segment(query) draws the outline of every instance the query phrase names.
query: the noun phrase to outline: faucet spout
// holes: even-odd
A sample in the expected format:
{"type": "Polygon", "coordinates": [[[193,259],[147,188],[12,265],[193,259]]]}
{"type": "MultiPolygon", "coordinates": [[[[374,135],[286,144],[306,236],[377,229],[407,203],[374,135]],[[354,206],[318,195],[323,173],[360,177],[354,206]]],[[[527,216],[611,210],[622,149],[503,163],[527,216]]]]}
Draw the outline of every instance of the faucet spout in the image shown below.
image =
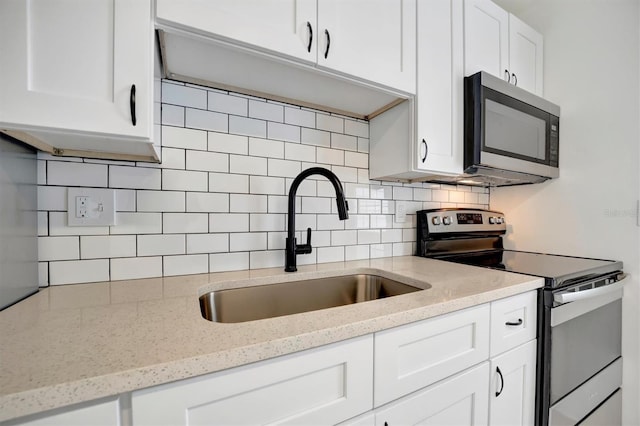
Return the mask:
{"type": "Polygon", "coordinates": [[[293,272],[297,271],[297,264],[296,255],[311,253],[312,249],[311,242],[311,229],[307,228],[307,243],[298,245],[295,236],[295,198],[297,190],[303,180],[312,175],[321,175],[327,178],[332,184],[336,193],[336,200],[339,219],[344,220],[348,219],[348,204],[344,196],[342,184],[336,175],[328,169],[320,167],[314,167],[302,171],[293,181],[290,188],[288,198],[288,218],[286,246],[285,271],[289,272],[293,272]]]}

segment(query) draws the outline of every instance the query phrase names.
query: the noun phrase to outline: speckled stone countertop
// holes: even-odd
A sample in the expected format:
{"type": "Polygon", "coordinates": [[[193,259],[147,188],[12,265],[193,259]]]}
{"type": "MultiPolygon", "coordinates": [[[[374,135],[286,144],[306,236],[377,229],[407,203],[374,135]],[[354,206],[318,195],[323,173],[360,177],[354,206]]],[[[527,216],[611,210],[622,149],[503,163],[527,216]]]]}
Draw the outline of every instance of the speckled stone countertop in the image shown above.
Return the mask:
{"type": "Polygon", "coordinates": [[[542,287],[542,279],[499,271],[409,256],[403,257],[304,266],[296,273],[285,273],[281,268],[151,279],[60,286],[48,288],[0,313],[0,421],[212,372],[331,343],[416,321],[542,287]],[[376,273],[423,288],[427,282],[431,289],[380,300],[317,311],[244,323],[224,324],[207,321],[201,317],[198,296],[211,290],[347,274],[356,272],[376,273]]]}

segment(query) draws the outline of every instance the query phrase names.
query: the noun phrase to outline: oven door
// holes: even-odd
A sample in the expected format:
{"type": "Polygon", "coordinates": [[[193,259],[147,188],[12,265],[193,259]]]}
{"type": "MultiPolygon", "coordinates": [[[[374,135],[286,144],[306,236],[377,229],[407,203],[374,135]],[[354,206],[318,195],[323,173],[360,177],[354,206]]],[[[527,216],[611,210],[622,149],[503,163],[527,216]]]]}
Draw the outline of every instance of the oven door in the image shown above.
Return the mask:
{"type": "Polygon", "coordinates": [[[622,385],[621,333],[622,287],[625,283],[625,279],[606,278],[596,283],[591,283],[588,289],[581,289],[586,285],[580,284],[568,288],[551,291],[554,303],[550,310],[550,393],[549,425],[574,425],[585,418],[622,385]]]}

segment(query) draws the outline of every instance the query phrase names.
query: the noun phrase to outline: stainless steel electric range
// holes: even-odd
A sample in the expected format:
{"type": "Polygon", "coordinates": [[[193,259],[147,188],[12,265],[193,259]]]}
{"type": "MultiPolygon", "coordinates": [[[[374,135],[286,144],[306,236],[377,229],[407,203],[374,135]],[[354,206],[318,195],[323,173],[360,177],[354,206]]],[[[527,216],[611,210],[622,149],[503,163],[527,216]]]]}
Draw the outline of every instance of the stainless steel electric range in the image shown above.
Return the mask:
{"type": "Polygon", "coordinates": [[[625,277],[622,262],[519,251],[504,250],[502,237],[506,232],[506,219],[502,212],[474,209],[437,209],[417,211],[417,256],[426,257],[541,277],[545,278],[545,286],[538,292],[538,321],[535,425],[551,425],[600,424],[621,425],[621,398],[622,368],[621,345],[621,301],[625,277]]]}

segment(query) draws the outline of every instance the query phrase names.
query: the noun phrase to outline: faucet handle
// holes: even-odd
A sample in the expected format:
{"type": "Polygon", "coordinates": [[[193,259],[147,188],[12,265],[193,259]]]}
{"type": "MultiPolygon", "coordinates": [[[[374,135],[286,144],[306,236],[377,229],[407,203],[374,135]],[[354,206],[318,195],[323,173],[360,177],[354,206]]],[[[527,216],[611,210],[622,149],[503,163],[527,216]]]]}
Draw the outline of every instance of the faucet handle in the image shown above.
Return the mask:
{"type": "Polygon", "coordinates": [[[297,245],[295,250],[297,255],[298,254],[307,254],[312,252],[311,239],[311,235],[312,231],[311,228],[307,228],[307,240],[305,244],[297,245]]]}

